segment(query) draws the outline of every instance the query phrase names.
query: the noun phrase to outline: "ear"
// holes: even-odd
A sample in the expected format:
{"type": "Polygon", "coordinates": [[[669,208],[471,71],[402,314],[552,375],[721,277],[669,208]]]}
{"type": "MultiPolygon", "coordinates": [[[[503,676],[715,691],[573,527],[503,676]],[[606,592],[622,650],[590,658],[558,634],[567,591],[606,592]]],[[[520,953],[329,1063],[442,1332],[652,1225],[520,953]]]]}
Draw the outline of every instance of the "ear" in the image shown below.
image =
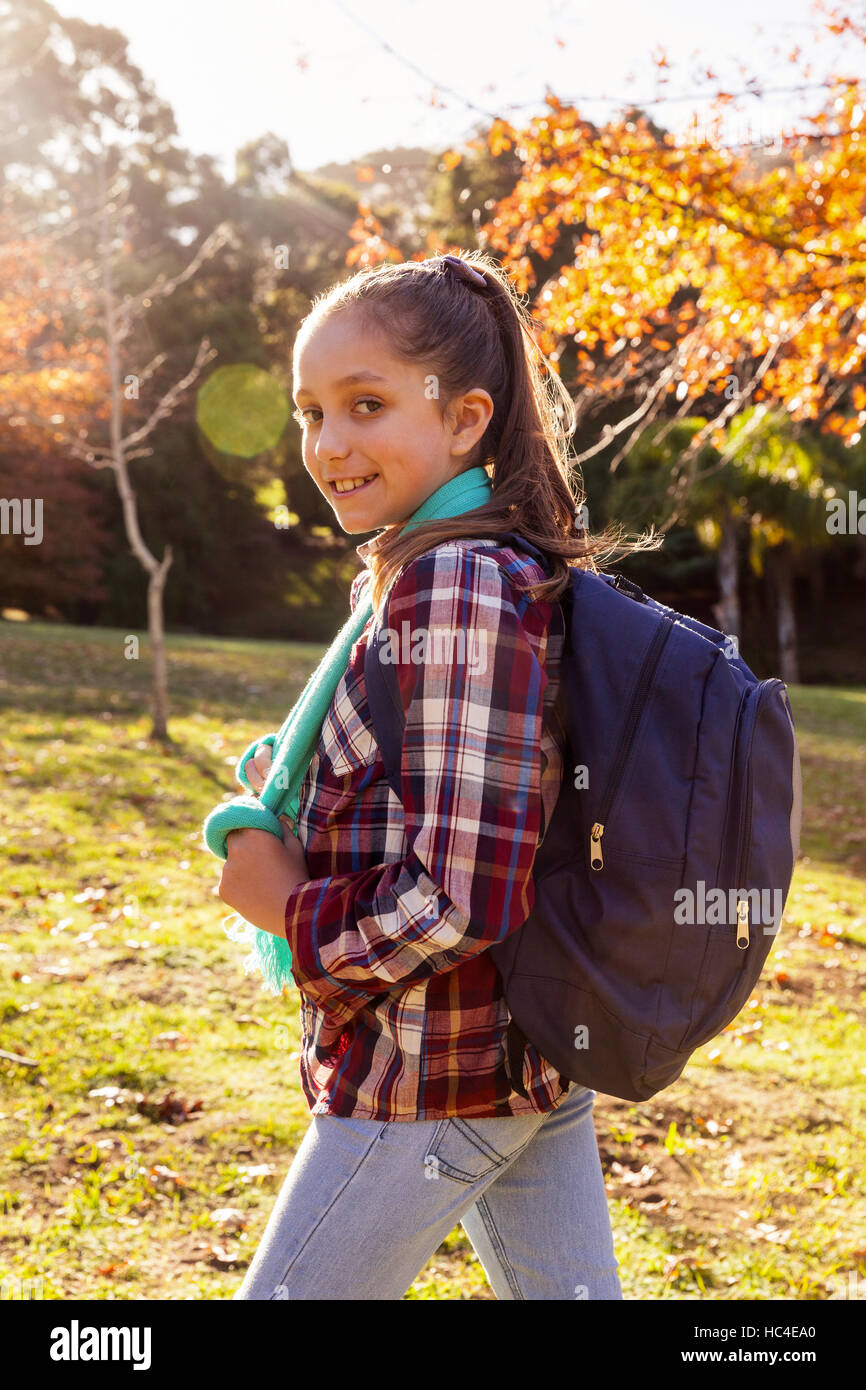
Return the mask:
{"type": "Polygon", "coordinates": [[[451,453],[465,456],[483,436],[493,415],[493,402],[488,392],[480,388],[474,388],[454,400],[449,407],[451,422],[452,442],[451,453]]]}

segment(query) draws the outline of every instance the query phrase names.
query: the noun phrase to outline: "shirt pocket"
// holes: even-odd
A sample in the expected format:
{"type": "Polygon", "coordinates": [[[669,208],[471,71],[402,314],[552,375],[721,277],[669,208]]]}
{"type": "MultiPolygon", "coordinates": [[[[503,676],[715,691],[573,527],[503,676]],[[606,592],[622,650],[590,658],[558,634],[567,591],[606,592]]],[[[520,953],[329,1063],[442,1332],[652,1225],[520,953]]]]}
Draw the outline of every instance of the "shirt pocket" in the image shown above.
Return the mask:
{"type": "Polygon", "coordinates": [[[320,759],[336,779],[353,778],[375,765],[379,757],[379,750],[374,734],[363,682],[351,669],[341,678],[323,722],[316,750],[320,759]]]}
{"type": "Polygon", "coordinates": [[[425,1164],[429,1178],[444,1176],[464,1185],[471,1185],[494,1174],[512,1161],[532,1140],[546,1117],[546,1111],[520,1116],[508,1116],[474,1119],[470,1122],[461,1117],[447,1117],[439,1123],[425,1157],[425,1164]]]}

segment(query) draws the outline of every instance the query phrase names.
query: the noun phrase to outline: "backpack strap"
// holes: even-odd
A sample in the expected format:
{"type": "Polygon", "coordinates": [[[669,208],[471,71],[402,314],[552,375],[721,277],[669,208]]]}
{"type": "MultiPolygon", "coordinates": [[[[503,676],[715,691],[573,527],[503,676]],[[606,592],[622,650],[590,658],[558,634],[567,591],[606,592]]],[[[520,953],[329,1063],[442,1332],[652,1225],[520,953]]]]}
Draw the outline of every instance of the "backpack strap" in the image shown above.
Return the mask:
{"type": "Polygon", "coordinates": [[[506,1034],[506,1045],[508,1070],[512,1089],[525,1098],[529,1099],[523,1080],[523,1061],[528,1040],[513,1016],[509,1022],[506,1034]]]}
{"type": "Polygon", "coordinates": [[[384,765],[387,780],[398,798],[402,801],[401,764],[405,716],[394,687],[395,682],[387,678],[380,658],[381,634],[388,624],[384,621],[382,627],[373,626],[368,636],[364,662],[366,695],[375,736],[384,765]]]}
{"type": "MultiPolygon", "coordinates": [[[[384,671],[380,655],[382,633],[388,626],[388,600],[386,599],[381,625],[374,623],[370,630],[365,653],[365,684],[368,705],[378,746],[383,760],[387,780],[397,796],[401,799],[401,784],[400,771],[405,718],[393,678],[389,680],[384,671]]],[[[517,533],[513,532],[496,538],[496,544],[512,541],[516,547],[529,554],[549,574],[549,564],[546,556],[517,533]]]]}

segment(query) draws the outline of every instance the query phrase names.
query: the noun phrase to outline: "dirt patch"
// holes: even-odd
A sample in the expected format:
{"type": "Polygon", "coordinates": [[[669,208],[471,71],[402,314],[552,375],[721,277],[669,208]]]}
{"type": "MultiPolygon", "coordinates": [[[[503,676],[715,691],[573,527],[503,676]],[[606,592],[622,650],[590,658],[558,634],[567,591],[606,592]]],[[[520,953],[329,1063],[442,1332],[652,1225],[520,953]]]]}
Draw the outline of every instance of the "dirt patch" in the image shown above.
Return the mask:
{"type": "MultiPolygon", "coordinates": [[[[741,1175],[775,1165],[791,1171],[791,1135],[823,1134],[844,1123],[844,1116],[780,1078],[757,1078],[719,1067],[715,1072],[690,1079],[688,1098],[674,1098],[668,1093],[640,1103],[599,1095],[595,1107],[597,1137],[608,1195],[640,1211],[650,1222],[668,1230],[684,1226],[698,1238],[755,1229],[754,1195],[745,1196],[740,1181],[741,1175]],[[672,1123],[677,1127],[670,1152],[666,1144],[672,1123]]],[[[817,1180],[804,1183],[803,1190],[784,1193],[784,1206],[790,1210],[812,1205],[823,1184],[817,1180]]],[[[763,1234],[772,1236],[772,1226],[763,1234]]]]}

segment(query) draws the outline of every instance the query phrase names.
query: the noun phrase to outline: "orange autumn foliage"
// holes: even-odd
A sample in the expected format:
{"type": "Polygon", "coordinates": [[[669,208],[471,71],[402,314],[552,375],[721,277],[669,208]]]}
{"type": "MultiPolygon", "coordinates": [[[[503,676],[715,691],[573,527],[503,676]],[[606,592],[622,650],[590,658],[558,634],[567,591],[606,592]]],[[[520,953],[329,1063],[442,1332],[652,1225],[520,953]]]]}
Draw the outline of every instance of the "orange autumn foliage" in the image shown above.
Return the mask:
{"type": "Polygon", "coordinates": [[[98,331],[90,337],[94,308],[92,292],[83,287],[80,264],[65,260],[51,236],[27,240],[7,217],[0,226],[0,280],[5,288],[0,303],[0,413],[8,430],[15,430],[15,446],[31,455],[49,455],[70,436],[83,435],[95,419],[108,418],[108,401],[105,344],[98,331]],[[58,426],[54,432],[45,429],[46,423],[58,426]]]}
{"type": "MultiPolygon", "coordinates": [[[[501,259],[519,293],[531,295],[538,342],[555,367],[566,345],[576,348],[576,371],[569,387],[603,397],[657,381],[667,371],[661,390],[684,410],[708,393],[730,398],[730,381],[753,380],[751,404],[764,400],[782,407],[793,421],[838,434],[848,443],[857,443],[866,420],[866,135],[866,85],[851,78],[830,79],[825,104],[811,116],[811,130],[784,138],[773,152],[727,148],[721,143],[660,133],[642,115],[624,116],[600,128],[548,91],[546,111],[521,126],[497,117],[486,132],[486,149],[493,158],[506,153],[520,161],[520,178],[478,231],[478,244],[501,259]],[[549,278],[538,272],[538,261],[555,261],[549,278]]],[[[403,257],[367,206],[355,225],[348,264],[365,265],[403,257]]],[[[866,33],[843,14],[830,14],[823,27],[861,46],[866,33]]],[[[717,92],[717,109],[726,107],[732,93],[717,92]]],[[[453,168],[455,151],[446,152],[442,167],[453,168]]],[[[789,56],[809,75],[803,54],[789,56]]],[[[461,249],[434,243],[433,252],[461,249]]],[[[669,66],[661,53],[656,67],[669,66]]]]}

